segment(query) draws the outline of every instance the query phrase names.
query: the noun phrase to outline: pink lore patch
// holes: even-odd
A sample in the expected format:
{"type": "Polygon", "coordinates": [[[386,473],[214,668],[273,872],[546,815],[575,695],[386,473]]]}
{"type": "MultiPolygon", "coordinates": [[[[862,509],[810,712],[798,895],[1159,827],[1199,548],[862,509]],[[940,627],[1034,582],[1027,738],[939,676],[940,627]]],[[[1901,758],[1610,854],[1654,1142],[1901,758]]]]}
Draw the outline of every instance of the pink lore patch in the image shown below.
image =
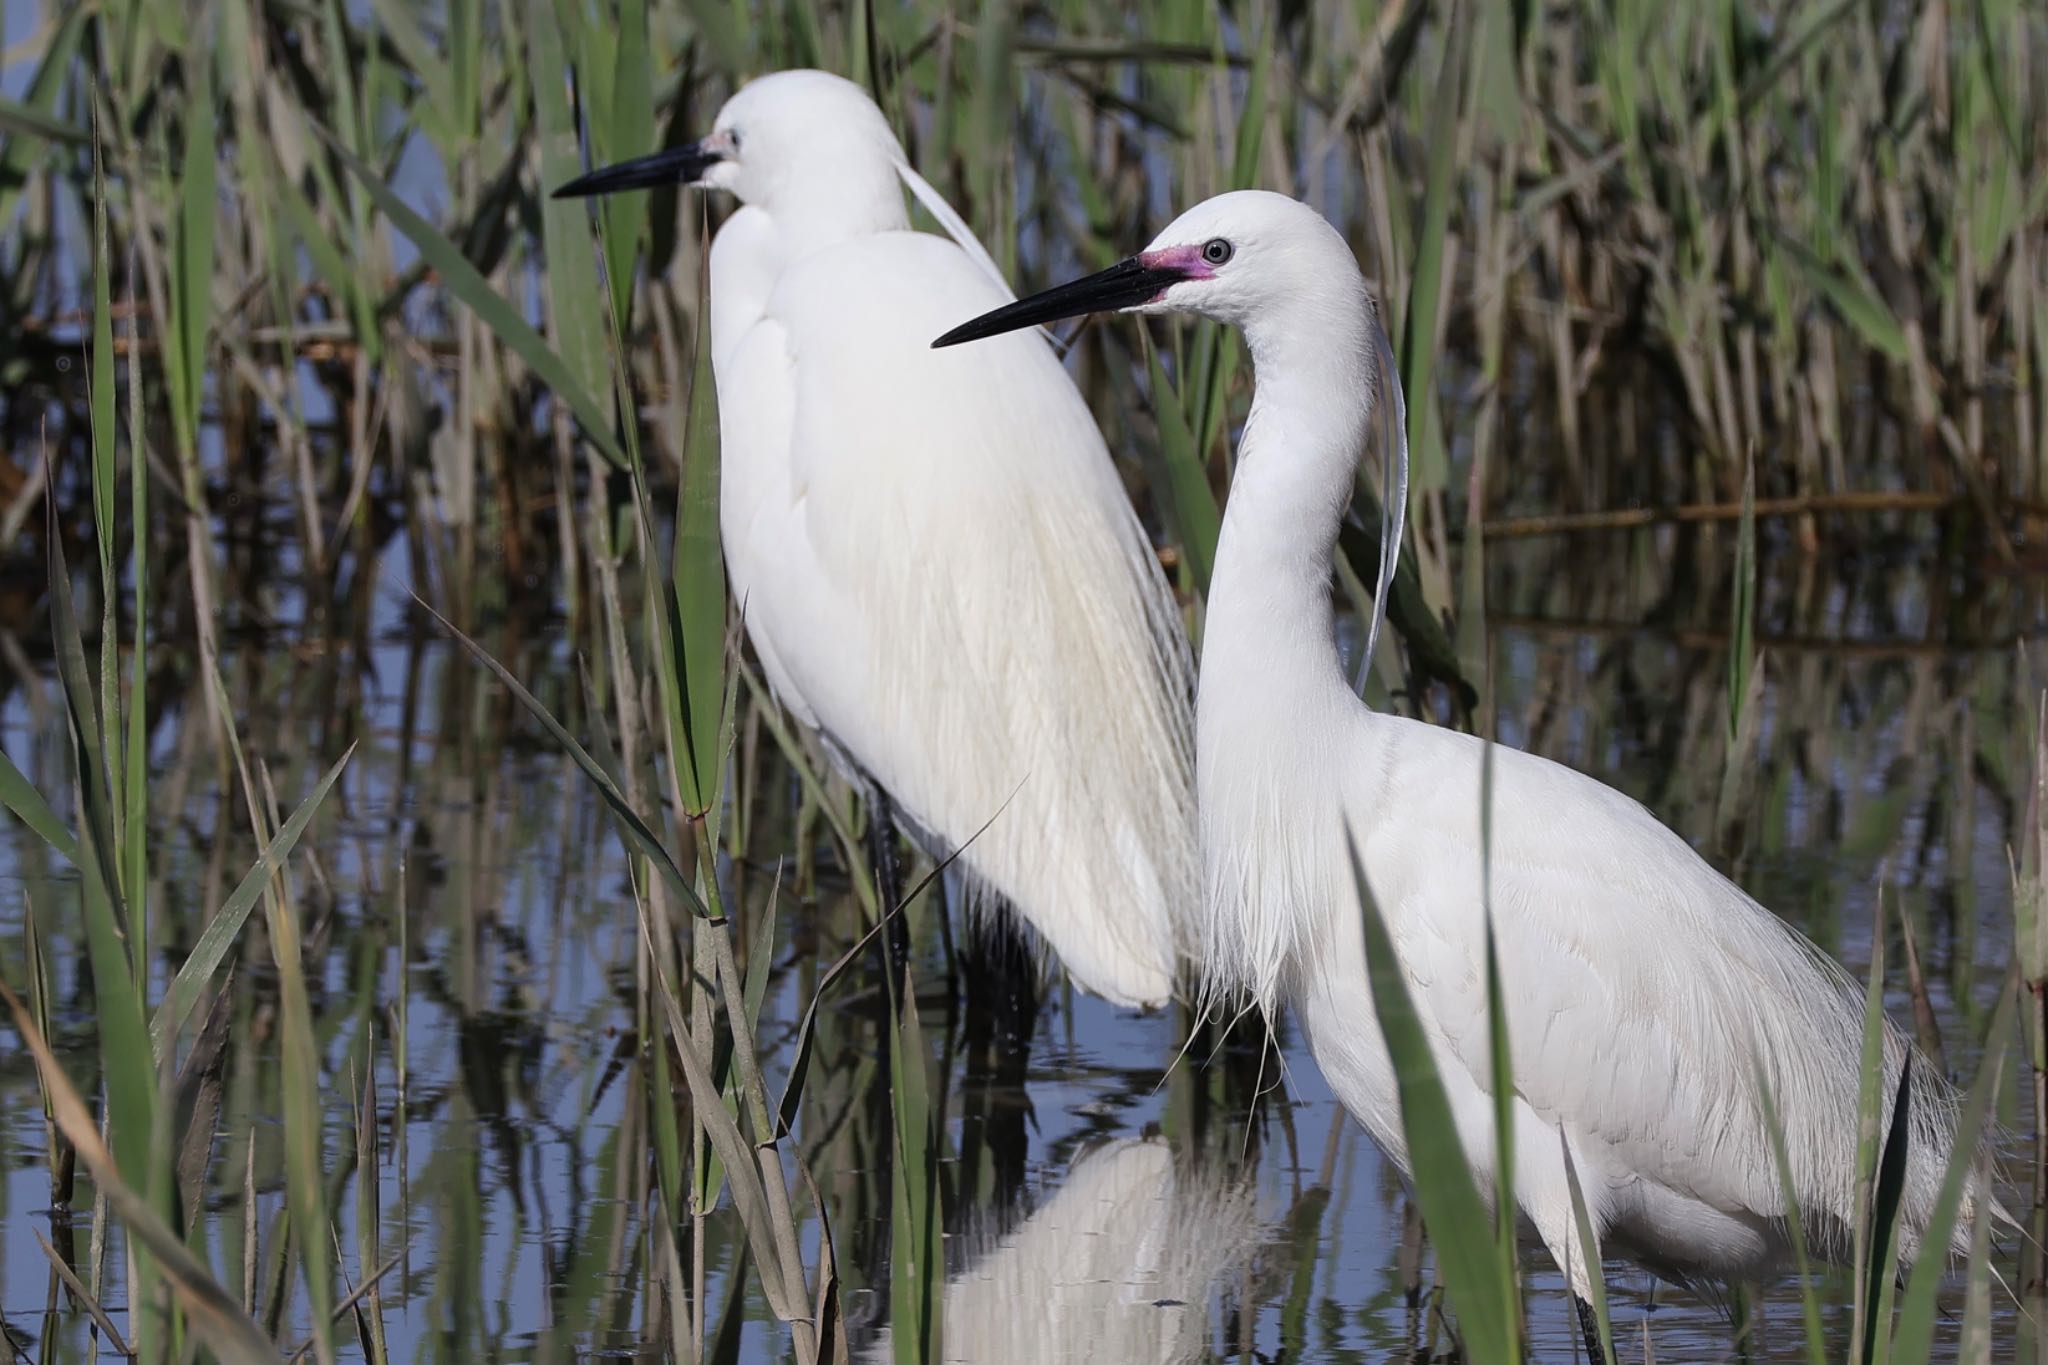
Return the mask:
{"type": "Polygon", "coordinates": [[[1169,269],[1177,271],[1186,279],[1213,279],[1214,271],[1204,259],[1202,245],[1188,245],[1171,247],[1142,253],[1137,258],[1142,265],[1150,269],[1169,269]]]}

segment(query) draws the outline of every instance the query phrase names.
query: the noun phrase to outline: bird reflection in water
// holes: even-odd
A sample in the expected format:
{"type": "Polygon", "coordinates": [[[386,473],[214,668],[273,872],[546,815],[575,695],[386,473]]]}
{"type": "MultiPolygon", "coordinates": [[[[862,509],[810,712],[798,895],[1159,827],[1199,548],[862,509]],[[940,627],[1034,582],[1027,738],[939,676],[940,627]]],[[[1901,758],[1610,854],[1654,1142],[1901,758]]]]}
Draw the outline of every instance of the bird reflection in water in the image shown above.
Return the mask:
{"type": "MultiPolygon", "coordinates": [[[[1171,1365],[1200,1358],[1210,1344],[1214,1296],[1232,1272],[1243,1267],[1264,1241],[1252,1190],[1242,1170],[1234,1172],[1177,1158],[1167,1141],[1155,1139],[1116,1139],[1091,1148],[1075,1160],[1064,1182],[1039,1209],[1004,1234],[964,1233],[953,1244],[967,1249],[943,1293],[941,1359],[961,1365],[1017,1365],[1089,1360],[1171,1365]]],[[[886,1329],[863,1355],[877,1363],[894,1357],[886,1329]]]]}

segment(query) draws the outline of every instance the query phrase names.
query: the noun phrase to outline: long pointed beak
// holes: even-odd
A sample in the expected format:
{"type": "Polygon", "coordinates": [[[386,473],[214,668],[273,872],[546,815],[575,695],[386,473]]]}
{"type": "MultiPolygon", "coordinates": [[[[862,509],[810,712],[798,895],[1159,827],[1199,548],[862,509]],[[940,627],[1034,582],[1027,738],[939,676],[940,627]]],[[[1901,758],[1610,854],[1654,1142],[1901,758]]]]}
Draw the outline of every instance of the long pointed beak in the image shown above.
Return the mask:
{"type": "Polygon", "coordinates": [[[557,199],[601,195],[630,190],[693,184],[712,166],[724,158],[722,153],[702,141],[648,155],[589,172],[557,188],[550,196],[557,199]]]}
{"type": "Polygon", "coordinates": [[[1147,265],[1143,259],[1133,256],[1105,270],[1000,307],[948,331],[931,344],[936,349],[1089,313],[1121,310],[1153,301],[1164,289],[1189,277],[1186,271],[1176,266],[1147,265]]]}

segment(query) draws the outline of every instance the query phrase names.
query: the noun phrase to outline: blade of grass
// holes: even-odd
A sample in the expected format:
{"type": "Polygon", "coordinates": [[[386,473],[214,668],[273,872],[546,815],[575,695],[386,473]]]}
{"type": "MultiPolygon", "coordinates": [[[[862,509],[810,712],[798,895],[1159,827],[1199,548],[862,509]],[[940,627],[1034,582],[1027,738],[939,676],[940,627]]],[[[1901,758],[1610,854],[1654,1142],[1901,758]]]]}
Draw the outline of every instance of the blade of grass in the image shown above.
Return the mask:
{"type": "Polygon", "coordinates": [[[1898,1235],[1910,1145],[1912,1085],[1912,1055],[1908,1051],[1903,1063],[1878,1172],[1872,1215],[1872,1255],[1867,1267],[1862,1360],[1868,1365],[1889,1359],[1889,1334],[1882,1330],[1890,1311],[1898,1261],[1898,1235]]]}
{"type": "Polygon", "coordinates": [[[463,255],[459,247],[415,211],[370,168],[342,147],[331,131],[316,123],[315,127],[335,155],[368,192],[380,211],[410,240],[452,295],[478,315],[506,346],[522,359],[572,410],[585,434],[608,460],[622,468],[628,463],[613,427],[611,416],[579,381],[567,363],[463,255]]]}
{"type": "Polygon", "coordinates": [[[1859,1062],[1859,1090],[1854,1243],[1851,1269],[1856,1301],[1851,1319],[1851,1359],[1863,1360],[1868,1347],[1863,1335],[1875,1308],[1863,1300],[1870,1278],[1867,1270],[1872,1258],[1872,1193],[1878,1169],[1884,1066],[1883,984],[1885,948],[1882,892],[1878,909],[1874,912],[1870,966],[1864,1001],[1864,1033],[1859,1062]]]}
{"type": "MultiPolygon", "coordinates": [[[[128,1171],[149,1172],[155,1089],[140,990],[132,971],[118,897],[105,762],[96,716],[97,695],[89,680],[60,538],[49,536],[51,631],[70,727],[80,809],[80,887],[108,1094],[110,1140],[128,1171]]],[[[138,1349],[152,1349],[149,1332],[138,1331],[138,1349]]]]}
{"type": "Polygon", "coordinates": [[[1179,541],[1194,591],[1206,598],[1222,516],[1208,478],[1184,406],[1184,399],[1168,379],[1156,350],[1147,342],[1145,348],[1174,533],[1179,541]]]}
{"type": "Polygon", "coordinates": [[[1566,1136],[1560,1131],[1560,1148],[1573,1208],[1574,1221],[1582,1257],[1586,1268],[1599,1341],[1605,1361],[1617,1361],[1600,1249],[1594,1233],[1582,1189],[1566,1136]]]}
{"type": "Polygon", "coordinates": [[[1910,357],[1909,343],[1897,318],[1869,283],[1846,271],[1830,265],[1792,237],[1775,233],[1775,244],[1814,291],[1822,296],[1854,329],[1863,342],[1895,362],[1905,363],[1910,357]]]}
{"type": "MultiPolygon", "coordinates": [[[[300,1268],[309,1296],[316,1357],[324,1365],[335,1361],[332,1227],[327,1211],[321,1064],[307,985],[297,904],[284,870],[278,867],[266,883],[263,904],[278,988],[279,1052],[286,1178],[285,1191],[300,1268]]],[[[275,806],[265,769],[260,790],[232,728],[228,734],[256,838],[265,839],[275,806]]]]}
{"type": "Polygon", "coordinates": [[[311,819],[356,749],[352,743],[270,840],[259,857],[207,924],[158,1005],[149,1028],[153,1053],[161,1062],[210,980],[239,938],[250,912],[286,862],[311,819]]]}
{"type": "MultiPolygon", "coordinates": [[[[1894,1358],[1903,1361],[1932,1360],[1932,1338],[1938,1310],[1937,1295],[1947,1271],[1950,1239],[1999,1085],[2017,996],[2017,975],[2009,971],[1993,1010],[1977,1078],[1967,1094],[1956,1125],[1952,1153],[1900,1306],[1890,1345],[1894,1358]]],[[[1988,1184],[1979,1189],[1973,1214],[1978,1221],[1988,1221],[1991,1190],[1988,1184]]]]}
{"type": "MultiPolygon", "coordinates": [[[[698,1120],[726,1168],[726,1187],[731,1191],[761,1276],[761,1284],[771,1310],[784,1321],[793,1321],[806,1312],[802,1294],[791,1295],[769,1220],[768,1202],[759,1167],[750,1159],[749,1149],[712,1079],[684,1019],[667,964],[656,955],[654,961],[657,999],[675,1045],[673,1050],[684,1073],[698,1120]]],[[[654,941],[642,904],[641,936],[652,956],[654,941]]]]}
{"type": "Polygon", "coordinates": [[[649,828],[610,775],[518,680],[480,645],[415,595],[414,601],[504,685],[571,758],[599,792],[626,842],[634,851],[644,854],[671,889],[701,918],[709,918],[709,910],[684,876],[658,836],[649,828]]]}
{"type": "MultiPolygon", "coordinates": [[[[608,101],[602,86],[586,81],[583,90],[585,117],[606,162],[618,162],[649,152],[655,145],[650,44],[645,0],[621,0],[617,17],[618,30],[608,101]]],[[[603,197],[600,203],[600,221],[613,314],[622,330],[630,321],[635,254],[649,214],[647,196],[628,194],[603,197]]]]}
{"type": "MultiPolygon", "coordinates": [[[[20,117],[37,121],[56,118],[53,113],[70,73],[92,10],[84,5],[62,8],[49,42],[20,102],[14,107],[20,117]]],[[[12,221],[15,204],[43,159],[52,151],[52,139],[43,131],[25,137],[16,132],[0,143],[0,227],[12,221]]]]}
{"type": "Polygon", "coordinates": [[[11,138],[32,139],[76,145],[91,143],[91,135],[87,130],[46,112],[10,99],[0,98],[0,134],[6,134],[11,138]]]}
{"type": "Polygon", "coordinates": [[[1819,1290],[1814,1280],[1810,1256],[1806,1241],[1804,1215],[1800,1209],[1775,1094],[1767,1074],[1758,1058],[1756,1083],[1770,1140],[1784,1208],[1782,1219],[1793,1250],[1793,1262],[1800,1284],[1805,1333],[1805,1350],[1809,1365],[1826,1365],[1827,1347],[1819,1290]]]}
{"type": "Polygon", "coordinates": [[[197,83],[186,98],[183,158],[177,183],[179,210],[171,267],[170,298],[173,325],[165,336],[165,364],[175,431],[182,450],[191,452],[197,445],[207,361],[206,341],[211,323],[216,224],[220,213],[217,201],[217,123],[213,109],[212,53],[209,41],[197,38],[184,66],[197,83]]]}
{"type": "MultiPolygon", "coordinates": [[[[579,202],[551,197],[542,198],[540,210],[551,336],[576,383],[576,392],[595,396],[604,392],[612,362],[606,352],[601,308],[606,295],[600,290],[592,247],[589,209],[579,202]]],[[[525,29],[530,52],[537,139],[543,184],[565,184],[580,172],[577,137],[566,88],[569,72],[553,0],[528,0],[525,29]]]]}
{"type": "Polygon", "coordinates": [[[1504,1362],[1518,1357],[1518,1339],[1510,1313],[1511,1297],[1500,1282],[1494,1230],[1463,1149],[1438,1069],[1393,945],[1370,888],[1356,843],[1350,842],[1350,855],[1361,906],[1372,1002],[1395,1069],[1411,1177],[1459,1325],[1466,1359],[1504,1362]]]}
{"type": "Polygon", "coordinates": [[[1485,921],[1485,977],[1487,997],[1490,1066],[1496,1160],[1494,1211],[1497,1273],[1506,1298],[1506,1309],[1513,1331],[1510,1362],[1520,1359],[1522,1310],[1517,1233],[1519,1212],[1513,1175],[1515,1144],[1513,1067],[1491,894],[1491,848],[1493,825],[1494,746],[1490,742],[1482,746],[1480,794],[1480,825],[1482,904],[1485,921]]]}
{"type": "Polygon", "coordinates": [[[203,1343],[230,1365],[276,1365],[278,1354],[212,1274],[145,1199],[128,1184],[113,1153],[102,1143],[88,1108],[62,1070],[14,992],[0,980],[0,997],[11,1011],[17,1029],[34,1058],[61,1127],[82,1158],[130,1236],[147,1248],[203,1343]]]}
{"type": "Polygon", "coordinates": [[[896,995],[899,1023],[889,1033],[889,1087],[893,1118],[893,1152],[890,1312],[894,1358],[898,1365],[925,1365],[941,1359],[940,1312],[944,1282],[936,1136],[933,1130],[926,1056],[908,967],[896,995]]]}
{"type": "MultiPolygon", "coordinates": [[[[695,802],[691,814],[707,814],[713,803],[722,756],[717,749],[725,685],[721,675],[726,655],[726,584],[718,518],[721,473],[717,418],[709,357],[708,310],[700,308],[687,403],[675,406],[684,426],[676,447],[682,451],[683,469],[678,489],[671,586],[687,723],[689,776],[685,794],[695,802]]],[[[700,297],[707,297],[709,250],[700,253],[708,271],[699,279],[700,297]]]]}
{"type": "Polygon", "coordinates": [[[0,802],[61,857],[76,867],[81,863],[77,840],[26,777],[4,753],[0,750],[0,802]]]}
{"type": "Polygon", "coordinates": [[[1458,139],[1456,132],[1471,43],[1472,18],[1463,5],[1454,5],[1447,21],[1443,59],[1430,115],[1431,134],[1421,222],[1400,341],[1400,376],[1405,393],[1415,395],[1409,404],[1409,445],[1413,453],[1413,480],[1423,492],[1445,488],[1449,474],[1434,386],[1435,352],[1444,273],[1458,139]]]}

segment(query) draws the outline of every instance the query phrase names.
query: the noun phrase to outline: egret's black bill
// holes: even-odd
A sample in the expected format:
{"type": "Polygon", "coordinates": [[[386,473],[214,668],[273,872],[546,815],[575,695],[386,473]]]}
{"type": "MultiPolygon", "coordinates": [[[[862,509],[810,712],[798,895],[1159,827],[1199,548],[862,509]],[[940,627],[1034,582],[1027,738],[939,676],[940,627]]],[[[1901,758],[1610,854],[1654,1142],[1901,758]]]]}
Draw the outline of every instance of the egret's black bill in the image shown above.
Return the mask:
{"type": "Polygon", "coordinates": [[[723,159],[720,152],[708,149],[701,143],[693,143],[591,171],[557,188],[551,195],[556,199],[601,195],[630,190],[694,184],[714,164],[723,159]]]}
{"type": "Polygon", "coordinates": [[[932,343],[933,348],[941,348],[1084,314],[1120,310],[1152,301],[1166,288],[1188,277],[1177,267],[1150,266],[1134,256],[1100,272],[1005,305],[948,331],[932,343]]]}

